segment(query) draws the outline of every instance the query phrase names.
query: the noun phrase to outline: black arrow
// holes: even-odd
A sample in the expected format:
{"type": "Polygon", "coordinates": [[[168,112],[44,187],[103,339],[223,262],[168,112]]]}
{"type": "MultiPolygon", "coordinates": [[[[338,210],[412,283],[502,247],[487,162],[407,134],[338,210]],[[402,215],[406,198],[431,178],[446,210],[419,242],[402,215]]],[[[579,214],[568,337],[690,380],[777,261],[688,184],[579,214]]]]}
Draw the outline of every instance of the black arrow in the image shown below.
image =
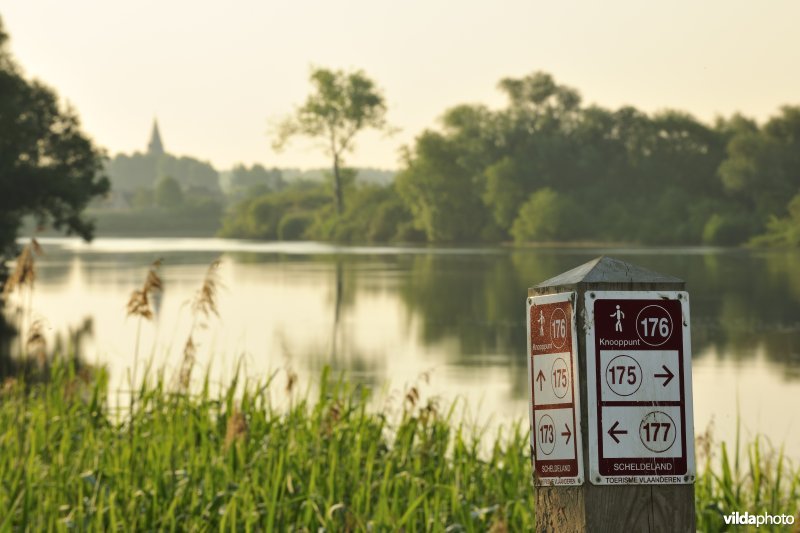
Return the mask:
{"type": "Polygon", "coordinates": [[[626,430],[617,430],[616,428],[618,427],[619,423],[620,422],[616,421],[613,426],[609,429],[608,433],[616,443],[620,443],[620,441],[617,437],[617,435],[627,434],[629,432],[626,430]]]}
{"type": "Polygon", "coordinates": [[[572,435],[570,430],[566,423],[565,425],[565,429],[566,431],[561,433],[562,436],[566,436],[566,444],[568,444],[571,436],[572,435]]]}
{"type": "Polygon", "coordinates": [[[662,365],[662,369],[667,373],[661,374],[655,374],[654,377],[657,378],[666,378],[662,385],[664,387],[673,379],[674,375],[666,366],[667,365],[662,365]]]}
{"type": "Polygon", "coordinates": [[[541,369],[536,377],[536,381],[539,383],[540,387],[540,391],[542,391],[543,383],[546,379],[544,374],[543,373],[541,369]]]}

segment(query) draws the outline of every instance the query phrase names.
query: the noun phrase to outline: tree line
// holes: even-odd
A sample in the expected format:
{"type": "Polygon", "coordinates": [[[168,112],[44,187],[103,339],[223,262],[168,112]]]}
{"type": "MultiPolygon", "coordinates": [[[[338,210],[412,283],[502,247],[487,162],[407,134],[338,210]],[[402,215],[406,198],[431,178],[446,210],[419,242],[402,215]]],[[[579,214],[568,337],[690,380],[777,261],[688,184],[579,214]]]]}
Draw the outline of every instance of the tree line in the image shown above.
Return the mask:
{"type": "Polygon", "coordinates": [[[375,86],[363,83],[373,94],[367,105],[363,94],[347,98],[348,84],[365,74],[318,70],[311,76],[316,90],[279,134],[279,143],[298,133],[332,140],[327,154],[333,157],[332,185],[335,212],[326,201],[324,187],[298,187],[278,193],[250,195],[228,211],[222,235],[270,239],[312,238],[359,242],[392,241],[463,242],[560,242],[593,241],[651,244],[695,244],[734,245],[749,242],[800,245],[800,106],[785,106],[763,125],[739,114],[706,125],[685,112],[669,110],[648,114],[629,106],[614,110],[583,104],[578,90],[558,83],[549,74],[538,72],[519,79],[507,78],[498,83],[508,102],[501,110],[479,105],[459,105],[444,112],[439,129],[425,129],[403,153],[402,167],[393,184],[384,188],[353,186],[353,176],[343,172],[343,152],[334,143],[346,131],[348,142],[364,127],[385,128],[383,96],[375,86]],[[359,111],[373,122],[361,121],[353,108],[373,105],[373,109],[359,111]]]}
{"type": "Polygon", "coordinates": [[[614,110],[583,103],[578,91],[539,71],[521,78],[505,78],[498,83],[508,102],[498,110],[477,104],[459,105],[445,111],[439,127],[424,130],[402,151],[401,169],[389,185],[364,183],[347,161],[361,132],[369,127],[391,133],[385,95],[364,72],[312,69],[309,98],[281,123],[272,139],[278,149],[299,134],[322,140],[332,165],[327,181],[285,180],[277,169],[238,166],[229,173],[227,196],[223,196],[218,173],[208,164],[191,158],[170,156],[162,151],[105,159],[105,153],[82,132],[75,111],[60,104],[54,91],[37,81],[26,79],[6,48],[7,36],[0,25],[0,249],[10,254],[24,218],[32,216],[39,223],[91,238],[94,224],[84,211],[91,200],[107,194],[111,172],[113,192],[124,192],[160,226],[177,212],[191,228],[198,216],[224,236],[265,239],[314,239],[347,242],[427,242],[434,243],[591,241],[650,244],[739,244],[800,245],[800,106],[784,106],[764,124],[738,114],[706,124],[684,112],[668,110],[649,114],[628,106],[614,110]]]}

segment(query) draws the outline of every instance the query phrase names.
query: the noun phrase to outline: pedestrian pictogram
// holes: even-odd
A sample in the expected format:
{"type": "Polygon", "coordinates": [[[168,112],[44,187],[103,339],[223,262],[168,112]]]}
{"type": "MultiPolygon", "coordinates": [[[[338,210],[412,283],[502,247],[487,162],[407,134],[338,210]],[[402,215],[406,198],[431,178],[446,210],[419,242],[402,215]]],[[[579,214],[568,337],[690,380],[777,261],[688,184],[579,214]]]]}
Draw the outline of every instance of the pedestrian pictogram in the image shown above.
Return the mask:
{"type": "Polygon", "coordinates": [[[609,316],[616,318],[615,331],[622,332],[622,320],[625,315],[621,310],[621,306],[616,304],[616,311],[609,316]]]}
{"type": "Polygon", "coordinates": [[[539,313],[539,321],[538,319],[539,325],[539,336],[544,336],[544,322],[545,320],[543,311],[540,308],[539,313]]]}
{"type": "Polygon", "coordinates": [[[583,464],[580,433],[580,404],[579,383],[577,377],[577,340],[575,328],[574,292],[529,298],[527,311],[528,337],[528,350],[532,457],[534,469],[534,480],[537,485],[578,485],[583,483],[583,464]]]}

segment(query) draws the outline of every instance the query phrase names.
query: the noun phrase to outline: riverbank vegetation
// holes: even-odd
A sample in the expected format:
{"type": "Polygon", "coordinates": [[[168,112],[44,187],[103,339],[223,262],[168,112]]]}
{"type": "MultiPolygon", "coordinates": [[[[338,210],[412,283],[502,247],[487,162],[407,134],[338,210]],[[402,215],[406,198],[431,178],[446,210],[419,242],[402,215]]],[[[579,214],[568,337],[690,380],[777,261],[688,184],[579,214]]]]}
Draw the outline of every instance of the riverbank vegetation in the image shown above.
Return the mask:
{"type": "MultiPolygon", "coordinates": [[[[0,470],[5,481],[0,489],[0,529],[68,529],[93,530],[138,529],[313,530],[524,531],[533,529],[535,517],[526,421],[487,435],[464,422],[457,403],[446,407],[434,399],[424,400],[418,386],[409,387],[382,411],[370,408],[371,391],[324,372],[313,393],[300,394],[296,375],[291,372],[277,373],[264,382],[241,382],[241,376],[218,388],[206,377],[193,394],[163,372],[149,374],[127,404],[127,393],[113,397],[103,372],[76,373],[71,365],[54,362],[47,380],[35,385],[20,379],[7,379],[0,390],[0,470]]],[[[724,515],[736,511],[797,515],[800,498],[800,471],[778,452],[767,450],[760,439],[740,451],[702,439],[698,444],[701,466],[696,484],[698,531],[724,531],[724,515]]]]}
{"type": "Polygon", "coordinates": [[[113,186],[111,196],[96,206],[101,235],[214,235],[247,239],[316,240],[355,243],[394,243],[607,242],[652,245],[720,245],[797,246],[800,241],[800,219],[792,206],[800,201],[800,106],[784,106],[762,123],[738,114],[706,123],[676,109],[647,113],[630,106],[612,109],[584,103],[577,89],[557,83],[549,74],[538,72],[519,78],[505,78],[498,85],[508,103],[496,109],[479,104],[458,105],[443,112],[439,126],[423,130],[402,153],[396,174],[348,167],[344,158],[353,147],[353,136],[367,126],[387,130],[384,96],[363,72],[347,73],[316,69],[310,78],[315,92],[275,133],[276,146],[295,135],[324,136],[332,169],[313,180],[296,179],[289,170],[241,165],[220,174],[208,164],[164,153],[156,127],[147,153],[116,157],[108,167],[113,186]],[[160,203],[158,192],[171,175],[185,201],[160,203]],[[193,207],[191,198],[205,195],[203,209],[193,207]]]}
{"type": "MultiPolygon", "coordinates": [[[[276,229],[283,217],[304,231],[287,237],[358,242],[404,242],[422,240],[433,243],[470,242],[553,242],[592,241],[649,244],[690,244],[737,245],[752,241],[756,244],[797,245],[800,222],[792,207],[800,197],[800,107],[786,106],[762,125],[739,114],[706,125],[685,112],[671,110],[648,114],[629,106],[614,110],[583,104],[579,93],[542,72],[517,79],[504,79],[498,85],[507,97],[507,106],[495,110],[482,105],[459,105],[444,112],[439,129],[425,130],[405,152],[395,182],[381,191],[345,180],[337,196],[344,205],[339,213],[325,205],[301,205],[276,193],[262,191],[229,207],[222,235],[252,238],[285,238],[276,229]],[[357,212],[359,229],[349,229],[357,212]],[[371,213],[362,214],[368,197],[371,213]]],[[[319,185],[309,196],[325,194],[325,185],[319,185]]]]}

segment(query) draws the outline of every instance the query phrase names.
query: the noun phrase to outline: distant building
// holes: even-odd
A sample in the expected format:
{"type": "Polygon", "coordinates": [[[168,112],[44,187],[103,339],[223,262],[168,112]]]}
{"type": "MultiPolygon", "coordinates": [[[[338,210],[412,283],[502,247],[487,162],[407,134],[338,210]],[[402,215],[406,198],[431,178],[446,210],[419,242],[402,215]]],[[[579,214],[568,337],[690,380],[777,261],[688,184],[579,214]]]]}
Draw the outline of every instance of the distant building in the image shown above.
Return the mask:
{"type": "MultiPolygon", "coordinates": [[[[211,164],[189,156],[176,156],[166,152],[161,136],[157,119],[154,119],[146,153],[137,152],[130,154],[118,154],[108,162],[107,171],[112,183],[112,194],[123,193],[134,193],[145,190],[153,191],[160,179],[168,176],[176,179],[184,192],[193,192],[204,190],[206,195],[221,196],[218,173],[211,164]]],[[[113,205],[123,207],[123,201],[134,205],[132,194],[128,199],[116,198],[113,205]]]]}
{"type": "Polygon", "coordinates": [[[165,152],[161,138],[158,126],[157,119],[154,119],[152,131],[150,140],[148,146],[147,154],[153,156],[158,157],[164,155],[165,152]]]}

